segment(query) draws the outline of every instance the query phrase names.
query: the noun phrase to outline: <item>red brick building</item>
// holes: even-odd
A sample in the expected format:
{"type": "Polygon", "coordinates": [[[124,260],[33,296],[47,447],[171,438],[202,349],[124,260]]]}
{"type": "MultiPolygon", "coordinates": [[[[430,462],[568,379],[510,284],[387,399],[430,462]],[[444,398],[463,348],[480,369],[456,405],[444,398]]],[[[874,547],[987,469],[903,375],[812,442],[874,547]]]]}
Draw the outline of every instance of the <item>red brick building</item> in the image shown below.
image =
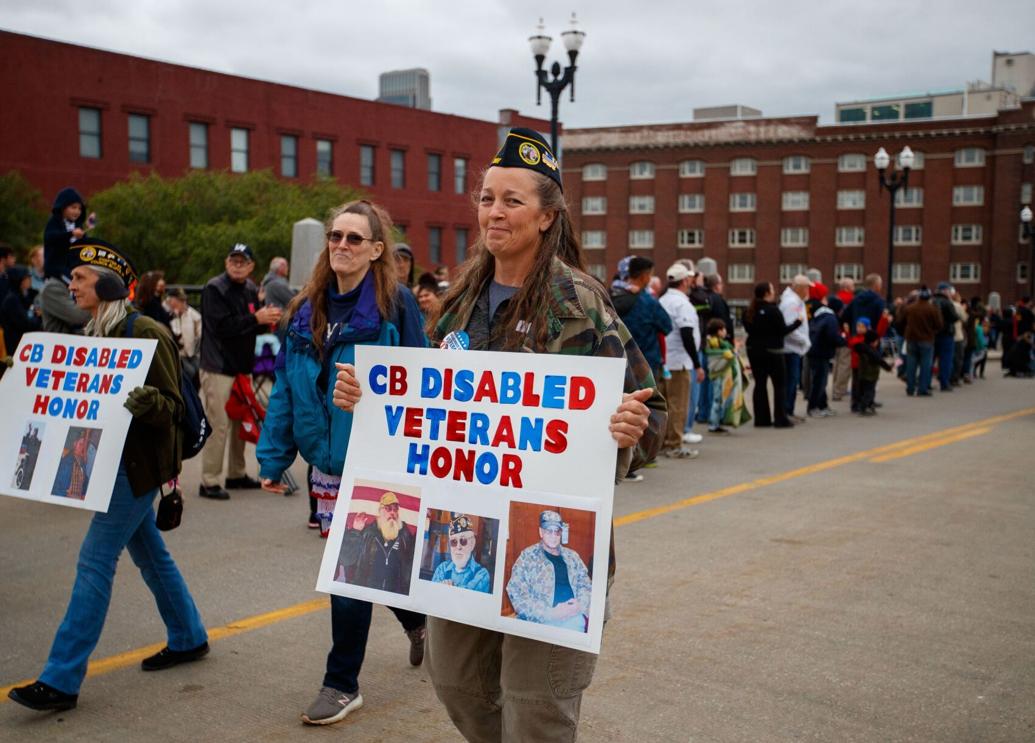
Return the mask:
{"type": "Polygon", "coordinates": [[[282,177],[307,180],[319,172],[361,189],[387,208],[415,250],[418,263],[455,265],[478,234],[470,192],[476,177],[498,147],[500,127],[524,125],[547,131],[549,122],[520,116],[515,110],[504,110],[496,123],[303,89],[0,31],[0,89],[5,93],[0,112],[0,172],[19,170],[49,199],[62,187],[73,184],[87,197],[138,171],[176,177],[193,168],[242,171],[268,168],[282,177]]]}
{"type": "Polygon", "coordinates": [[[887,272],[889,194],[880,190],[872,156],[882,146],[894,157],[907,145],[919,156],[909,181],[910,193],[899,192],[893,278],[896,296],[918,286],[950,279],[966,297],[997,291],[1008,302],[1028,291],[1031,251],[1020,230],[1019,210],[1030,201],[1035,169],[1035,100],[1025,99],[1019,108],[989,115],[879,123],[820,126],[816,117],[766,118],[567,130],[563,143],[565,188],[596,275],[609,276],[622,256],[635,253],[653,258],[660,273],[678,257],[716,259],[731,299],[747,300],[756,281],[784,282],[807,267],[818,268],[829,285],[835,278],[887,272]]]}

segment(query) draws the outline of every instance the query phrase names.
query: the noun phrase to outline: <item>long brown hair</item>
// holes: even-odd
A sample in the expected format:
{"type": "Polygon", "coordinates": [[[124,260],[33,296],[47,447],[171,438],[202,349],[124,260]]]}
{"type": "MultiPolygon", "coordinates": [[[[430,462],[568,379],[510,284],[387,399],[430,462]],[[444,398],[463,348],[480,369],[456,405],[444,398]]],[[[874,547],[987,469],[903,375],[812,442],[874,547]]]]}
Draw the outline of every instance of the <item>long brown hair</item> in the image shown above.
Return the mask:
{"type": "MultiPolygon", "coordinates": [[[[393,254],[394,244],[392,239],[393,223],[386,209],[366,200],[356,200],[344,204],[331,210],[325,223],[325,228],[329,232],[335,220],[343,214],[357,214],[366,217],[371,230],[372,240],[383,242],[384,248],[380,254],[372,263],[369,270],[373,271],[378,309],[383,319],[390,317],[394,307],[398,282],[393,254]]],[[[310,304],[312,311],[310,322],[314,345],[322,353],[328,321],[327,300],[327,287],[337,279],[330,264],[329,243],[318,258],[308,282],[289,304],[284,322],[285,326],[307,300],[310,304]]]]}
{"type": "Polygon", "coordinates": [[[135,304],[142,309],[157,295],[157,289],[158,283],[164,279],[164,272],[161,270],[153,270],[144,273],[137,284],[135,296],[135,304]]]}
{"type": "MultiPolygon", "coordinates": [[[[519,319],[531,323],[529,334],[538,348],[544,345],[547,339],[546,313],[542,310],[547,306],[551,290],[551,264],[554,256],[574,269],[585,272],[584,256],[561,189],[555,181],[544,175],[531,171],[536,180],[536,190],[541,211],[554,211],[555,218],[549,228],[541,234],[534,263],[522,286],[508,303],[498,326],[507,337],[504,347],[510,349],[520,347],[524,333],[511,332],[519,319]]],[[[485,246],[480,235],[472,247],[471,256],[456,271],[458,278],[450,287],[442,302],[439,314],[430,318],[428,325],[429,337],[433,337],[435,324],[440,316],[452,312],[459,318],[466,317],[486,284],[495,274],[495,259],[485,246]]],[[[484,171],[479,182],[484,180],[484,171]]]]}

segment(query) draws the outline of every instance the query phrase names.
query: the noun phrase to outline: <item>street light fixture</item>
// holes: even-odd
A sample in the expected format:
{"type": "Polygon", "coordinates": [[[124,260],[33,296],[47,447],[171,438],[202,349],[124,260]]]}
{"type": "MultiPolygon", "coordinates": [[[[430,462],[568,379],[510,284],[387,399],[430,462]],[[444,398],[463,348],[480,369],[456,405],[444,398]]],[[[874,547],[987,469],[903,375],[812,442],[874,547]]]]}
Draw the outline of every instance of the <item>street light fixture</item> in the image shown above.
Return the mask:
{"type": "Polygon", "coordinates": [[[891,158],[884,148],[880,147],[874,157],[874,164],[879,172],[880,187],[887,190],[891,196],[888,241],[888,253],[886,283],[886,304],[888,309],[892,309],[893,301],[892,277],[895,221],[895,201],[896,193],[901,189],[908,188],[908,178],[916,157],[907,145],[898,155],[896,169],[888,174],[888,168],[891,163],[891,158]]]}
{"type": "Polygon", "coordinates": [[[545,34],[545,25],[541,17],[535,34],[529,37],[529,44],[536,63],[537,93],[537,105],[541,105],[541,92],[544,88],[549,93],[551,100],[551,146],[554,154],[558,155],[557,145],[558,113],[559,98],[566,87],[571,86],[570,101],[574,103],[574,77],[576,69],[576,59],[586,34],[579,29],[574,11],[570,21],[572,27],[561,35],[570,62],[562,72],[559,62],[554,62],[548,73],[544,68],[545,59],[553,38],[545,34]]]}
{"type": "Polygon", "coordinates": [[[1020,212],[1020,217],[1023,227],[1023,231],[1024,239],[1031,243],[1031,259],[1028,264],[1029,283],[1030,285],[1029,296],[1035,295],[1035,238],[1035,230],[1032,226],[1033,214],[1032,210],[1029,205],[1025,205],[1020,212]]]}

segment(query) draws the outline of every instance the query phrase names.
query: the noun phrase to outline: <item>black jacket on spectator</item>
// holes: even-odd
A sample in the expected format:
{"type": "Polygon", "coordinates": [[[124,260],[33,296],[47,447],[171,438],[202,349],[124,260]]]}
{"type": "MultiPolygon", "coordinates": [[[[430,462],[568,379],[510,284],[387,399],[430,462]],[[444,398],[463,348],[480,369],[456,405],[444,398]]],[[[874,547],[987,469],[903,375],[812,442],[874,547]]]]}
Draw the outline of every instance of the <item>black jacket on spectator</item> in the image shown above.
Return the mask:
{"type": "Polygon", "coordinates": [[[202,316],[201,361],[202,370],[226,375],[251,374],[255,359],[255,340],[261,328],[253,313],[258,309],[258,293],[256,285],[250,280],[240,283],[232,282],[225,272],[207,282],[202,294],[201,312],[202,316]]]}
{"type": "Polygon", "coordinates": [[[68,254],[74,238],[71,232],[66,229],[63,212],[66,207],[77,202],[83,206],[82,211],[75,223],[75,227],[83,228],[86,220],[86,204],[82,197],[74,188],[69,187],[61,190],[55,199],[52,209],[52,213],[46,225],[44,233],[44,274],[46,278],[60,278],[69,282],[68,254]]]}
{"type": "Polygon", "coordinates": [[[708,298],[710,309],[710,317],[715,318],[722,319],[726,326],[727,334],[727,339],[732,345],[735,337],[735,325],[732,314],[728,304],[722,295],[716,292],[708,292],[708,298]]]}
{"type": "Polygon", "coordinates": [[[841,319],[848,324],[849,328],[853,333],[859,319],[865,317],[869,319],[871,328],[876,329],[885,308],[885,301],[881,296],[872,290],[866,289],[856,295],[850,304],[846,307],[841,319]]]}
{"type": "Polygon", "coordinates": [[[4,339],[8,354],[13,355],[24,333],[41,330],[41,317],[29,312],[32,305],[31,296],[20,294],[20,285],[27,273],[23,268],[13,267],[8,272],[12,284],[10,289],[0,302],[0,325],[3,329],[4,339]]]}
{"type": "Polygon", "coordinates": [[[942,315],[943,324],[942,329],[938,334],[940,336],[954,336],[955,325],[960,319],[955,307],[950,299],[944,295],[939,293],[934,295],[931,301],[937,306],[942,315]]]}
{"type": "Polygon", "coordinates": [[[750,319],[745,314],[744,325],[747,332],[747,349],[752,350],[782,350],[785,336],[797,328],[802,324],[801,319],[797,319],[792,323],[787,325],[777,304],[770,302],[760,302],[754,317],[750,319]]]}
{"type": "Polygon", "coordinates": [[[846,345],[845,340],[841,334],[838,320],[834,311],[827,306],[820,305],[814,312],[809,322],[809,329],[811,346],[808,352],[808,357],[822,360],[829,360],[833,358],[838,347],[846,345]]]}

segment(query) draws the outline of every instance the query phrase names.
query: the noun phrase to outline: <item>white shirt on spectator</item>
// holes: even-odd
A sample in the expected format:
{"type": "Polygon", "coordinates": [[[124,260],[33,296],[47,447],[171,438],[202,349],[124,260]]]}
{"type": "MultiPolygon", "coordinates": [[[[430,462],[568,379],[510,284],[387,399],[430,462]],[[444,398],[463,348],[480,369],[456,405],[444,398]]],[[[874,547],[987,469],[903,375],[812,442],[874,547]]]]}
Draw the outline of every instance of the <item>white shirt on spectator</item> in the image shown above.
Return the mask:
{"type": "Polygon", "coordinates": [[[803,300],[791,287],[787,287],[781,295],[779,307],[785,322],[789,325],[798,319],[802,319],[802,324],[792,332],[784,337],[784,351],[802,355],[806,354],[811,347],[806,306],[803,300]]]}
{"type": "Polygon", "coordinates": [[[673,329],[666,337],[666,353],[665,366],[669,371],[688,370],[694,369],[694,364],[683,343],[680,328],[691,327],[693,331],[695,347],[700,348],[701,341],[698,315],[687,294],[675,289],[668,289],[661,297],[659,301],[670,317],[673,329]]]}

